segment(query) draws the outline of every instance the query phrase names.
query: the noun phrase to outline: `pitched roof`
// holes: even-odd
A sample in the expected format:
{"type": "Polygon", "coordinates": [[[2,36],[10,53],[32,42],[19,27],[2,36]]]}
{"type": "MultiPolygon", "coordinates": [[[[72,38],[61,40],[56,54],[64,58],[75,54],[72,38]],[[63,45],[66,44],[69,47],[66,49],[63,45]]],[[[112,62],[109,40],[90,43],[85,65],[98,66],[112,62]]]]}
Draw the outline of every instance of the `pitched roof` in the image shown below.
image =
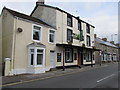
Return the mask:
{"type": "Polygon", "coordinates": [[[12,10],[5,7],[4,6],[3,11],[5,9],[6,10],[11,14],[14,16],[18,17],[29,20],[35,22],[45,25],[49,26],[50,27],[54,28],[54,27],[46,23],[41,20],[31,16],[29,16],[25,14],[12,10]]]}
{"type": "Polygon", "coordinates": [[[96,28],[94,26],[80,19],[80,18],[73,15],[69,13],[64,10],[61,9],[57,7],[49,6],[51,5],[41,4],[37,3],[36,6],[32,12],[30,16],[32,16],[32,15],[38,6],[42,6],[52,8],[60,11],[66,13],[79,20],[87,24],[88,24],[94,28],[96,28]]]}
{"type": "Polygon", "coordinates": [[[118,47],[111,43],[107,41],[103,41],[103,40],[97,37],[95,39],[96,43],[97,42],[101,44],[102,44],[113,47],[118,48],[118,47]]]}

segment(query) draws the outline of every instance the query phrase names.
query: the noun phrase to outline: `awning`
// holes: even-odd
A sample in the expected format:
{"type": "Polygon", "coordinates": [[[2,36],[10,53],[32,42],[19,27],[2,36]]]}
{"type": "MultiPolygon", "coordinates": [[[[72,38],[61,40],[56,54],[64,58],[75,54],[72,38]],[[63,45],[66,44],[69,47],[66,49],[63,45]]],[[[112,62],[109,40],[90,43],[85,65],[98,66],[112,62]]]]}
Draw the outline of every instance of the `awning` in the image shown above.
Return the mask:
{"type": "Polygon", "coordinates": [[[100,49],[90,48],[79,46],[74,45],[70,44],[56,44],[56,46],[69,47],[73,47],[81,49],[85,49],[95,51],[102,51],[100,49]]]}

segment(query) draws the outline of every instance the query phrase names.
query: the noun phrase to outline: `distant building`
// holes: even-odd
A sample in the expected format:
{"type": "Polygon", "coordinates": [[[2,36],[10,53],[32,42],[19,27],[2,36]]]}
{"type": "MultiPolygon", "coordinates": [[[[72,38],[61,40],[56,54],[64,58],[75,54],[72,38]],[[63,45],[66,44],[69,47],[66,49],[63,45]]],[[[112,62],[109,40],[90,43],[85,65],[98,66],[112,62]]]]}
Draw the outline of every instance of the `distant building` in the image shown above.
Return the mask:
{"type": "Polygon", "coordinates": [[[113,40],[112,42],[107,41],[107,38],[102,38],[102,39],[97,37],[95,34],[95,47],[96,49],[100,49],[100,51],[96,52],[95,51],[95,56],[96,64],[101,62],[102,61],[106,62],[109,61],[117,61],[118,59],[118,47],[114,44],[113,40]]]}

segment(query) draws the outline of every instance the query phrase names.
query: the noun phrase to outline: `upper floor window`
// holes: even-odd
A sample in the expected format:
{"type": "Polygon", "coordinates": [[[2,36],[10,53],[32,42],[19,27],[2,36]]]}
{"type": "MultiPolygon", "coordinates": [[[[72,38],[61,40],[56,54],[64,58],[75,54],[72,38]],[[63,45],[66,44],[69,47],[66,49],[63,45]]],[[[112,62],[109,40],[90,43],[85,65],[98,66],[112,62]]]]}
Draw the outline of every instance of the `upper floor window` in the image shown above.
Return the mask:
{"type": "Polygon", "coordinates": [[[38,41],[40,41],[41,37],[41,27],[39,26],[34,25],[33,28],[33,38],[31,39],[38,41]]]}
{"type": "Polygon", "coordinates": [[[86,29],[87,33],[91,34],[90,33],[90,28],[89,24],[86,24],[86,29]]]}
{"type": "Polygon", "coordinates": [[[72,30],[68,29],[67,30],[67,42],[73,42],[72,34],[72,30]]]}
{"type": "Polygon", "coordinates": [[[72,26],[72,16],[71,15],[67,15],[67,26],[73,27],[72,26]]]}
{"type": "Polygon", "coordinates": [[[83,30],[80,30],[80,41],[84,41],[83,30]]]}
{"type": "Polygon", "coordinates": [[[87,35],[86,39],[87,37],[87,46],[91,46],[91,43],[90,36],[87,35]]]}
{"type": "Polygon", "coordinates": [[[49,42],[54,43],[55,41],[55,31],[53,30],[49,30],[49,42]]]}
{"type": "Polygon", "coordinates": [[[82,30],[81,25],[81,23],[78,19],[78,30],[82,30]]]}

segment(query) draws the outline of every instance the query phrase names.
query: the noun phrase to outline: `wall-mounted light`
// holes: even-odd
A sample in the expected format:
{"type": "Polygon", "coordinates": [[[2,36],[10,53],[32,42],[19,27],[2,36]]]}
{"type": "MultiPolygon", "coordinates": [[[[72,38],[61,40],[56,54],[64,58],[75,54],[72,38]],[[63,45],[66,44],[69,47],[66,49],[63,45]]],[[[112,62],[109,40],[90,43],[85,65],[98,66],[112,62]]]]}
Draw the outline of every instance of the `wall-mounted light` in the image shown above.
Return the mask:
{"type": "Polygon", "coordinates": [[[17,32],[22,32],[24,30],[21,28],[16,29],[19,31],[17,32]]]}

